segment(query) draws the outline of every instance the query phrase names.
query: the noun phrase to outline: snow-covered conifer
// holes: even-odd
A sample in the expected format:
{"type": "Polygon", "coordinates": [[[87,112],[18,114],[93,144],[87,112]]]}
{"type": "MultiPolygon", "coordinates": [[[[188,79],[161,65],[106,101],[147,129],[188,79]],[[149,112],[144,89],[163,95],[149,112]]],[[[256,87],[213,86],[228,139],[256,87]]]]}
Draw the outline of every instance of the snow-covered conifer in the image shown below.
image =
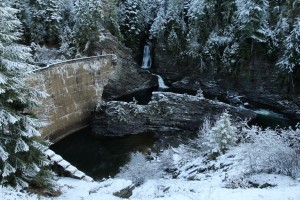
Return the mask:
{"type": "Polygon", "coordinates": [[[268,0],[236,0],[237,10],[237,27],[239,32],[239,36],[242,39],[250,38],[256,41],[260,42],[264,42],[266,38],[268,35],[268,23],[269,11],[268,13],[269,8],[269,4],[268,0]]]}
{"type": "Polygon", "coordinates": [[[0,2],[0,95],[0,180],[1,184],[15,186],[21,188],[27,187],[31,184],[32,186],[41,187],[51,186],[51,173],[46,169],[47,159],[43,152],[47,148],[41,140],[39,131],[37,129],[44,124],[39,120],[34,118],[32,113],[30,112],[31,108],[38,104],[37,96],[38,97],[44,94],[28,86],[25,82],[25,78],[29,77],[35,66],[26,63],[31,61],[30,49],[16,43],[20,38],[21,34],[21,24],[16,15],[18,11],[8,6],[9,4],[5,1],[0,2]],[[36,145],[38,142],[40,145],[36,145]]]}
{"type": "Polygon", "coordinates": [[[288,73],[292,73],[296,68],[300,66],[300,18],[297,18],[297,19],[294,24],[293,28],[289,35],[285,38],[283,46],[283,51],[281,56],[277,63],[277,66],[282,70],[287,72],[288,73]]]}
{"type": "Polygon", "coordinates": [[[25,31],[25,36],[28,43],[34,42],[37,44],[49,44],[53,45],[53,44],[57,45],[59,42],[59,34],[60,24],[62,19],[61,14],[61,0],[38,0],[34,1],[26,0],[21,1],[17,1],[15,5],[20,11],[20,19],[24,25],[25,31]]]}
{"type": "Polygon", "coordinates": [[[137,50],[139,47],[141,38],[144,31],[145,27],[144,21],[141,9],[143,4],[143,1],[137,0],[126,0],[121,4],[120,9],[121,10],[120,15],[120,25],[121,31],[124,36],[125,41],[124,41],[127,46],[133,48],[131,49],[137,50]]]}
{"type": "Polygon", "coordinates": [[[77,47],[77,48],[80,52],[84,52],[88,53],[87,51],[92,48],[92,46],[95,42],[99,41],[99,38],[102,26],[103,12],[103,8],[102,1],[98,0],[76,0],[75,5],[75,17],[74,34],[77,47]]]}
{"type": "Polygon", "coordinates": [[[204,137],[206,141],[203,144],[207,146],[211,149],[212,153],[224,153],[227,148],[235,144],[236,140],[236,128],[231,122],[231,116],[226,110],[215,123],[211,130],[206,133],[205,132],[205,137],[204,137]]]}

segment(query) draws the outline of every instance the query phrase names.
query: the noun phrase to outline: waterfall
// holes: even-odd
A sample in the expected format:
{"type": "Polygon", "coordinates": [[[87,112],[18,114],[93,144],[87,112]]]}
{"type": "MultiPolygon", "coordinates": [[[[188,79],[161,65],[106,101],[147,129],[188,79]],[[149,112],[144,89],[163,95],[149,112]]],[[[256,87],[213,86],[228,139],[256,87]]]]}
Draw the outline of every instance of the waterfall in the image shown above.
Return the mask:
{"type": "Polygon", "coordinates": [[[150,45],[145,45],[144,48],[143,56],[143,60],[141,68],[144,69],[150,69],[151,67],[152,62],[150,52],[150,45]]]}
{"type": "Polygon", "coordinates": [[[170,88],[166,85],[165,85],[164,81],[160,75],[155,75],[158,77],[158,81],[159,89],[167,89],[170,88]]]}

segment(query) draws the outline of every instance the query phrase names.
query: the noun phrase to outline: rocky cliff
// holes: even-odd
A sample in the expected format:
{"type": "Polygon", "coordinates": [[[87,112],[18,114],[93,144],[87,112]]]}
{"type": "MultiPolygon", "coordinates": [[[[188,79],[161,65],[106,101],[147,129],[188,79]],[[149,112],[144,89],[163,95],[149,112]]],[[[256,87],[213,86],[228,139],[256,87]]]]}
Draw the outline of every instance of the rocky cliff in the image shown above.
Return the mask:
{"type": "Polygon", "coordinates": [[[193,132],[197,131],[200,125],[204,122],[205,118],[213,117],[220,114],[225,110],[228,110],[230,114],[232,114],[234,118],[242,118],[242,119],[255,117],[255,113],[249,110],[234,107],[227,104],[216,101],[209,100],[202,97],[188,95],[186,94],[178,94],[167,92],[154,92],[151,100],[148,105],[138,105],[133,102],[128,103],[126,102],[113,101],[103,102],[99,105],[91,124],[94,135],[99,136],[120,136],[130,134],[135,134],[149,132],[153,132],[157,133],[162,132],[174,132],[178,133],[187,132],[193,132]]]}
{"type": "Polygon", "coordinates": [[[111,99],[123,96],[137,91],[151,88],[157,86],[156,77],[152,75],[149,71],[143,70],[137,64],[133,59],[131,50],[127,48],[113,36],[108,32],[104,31],[101,37],[102,38],[98,45],[99,50],[94,50],[95,52],[102,51],[102,54],[112,53],[117,55],[118,59],[118,66],[109,80],[107,85],[105,86],[103,96],[104,99],[111,99]]]}
{"type": "Polygon", "coordinates": [[[291,83],[287,79],[280,75],[280,72],[273,62],[258,56],[253,58],[251,62],[248,66],[243,67],[237,75],[217,73],[213,70],[209,69],[200,70],[196,65],[179,66],[174,63],[169,62],[171,59],[166,55],[160,51],[157,51],[156,60],[157,70],[165,79],[172,83],[173,87],[180,89],[180,88],[195,91],[200,87],[204,92],[210,96],[222,96],[225,98],[230,94],[234,94],[237,96],[243,96],[244,101],[256,106],[263,107],[285,114],[291,118],[300,120],[300,90],[299,83],[293,83],[295,87],[293,88],[291,83]]]}

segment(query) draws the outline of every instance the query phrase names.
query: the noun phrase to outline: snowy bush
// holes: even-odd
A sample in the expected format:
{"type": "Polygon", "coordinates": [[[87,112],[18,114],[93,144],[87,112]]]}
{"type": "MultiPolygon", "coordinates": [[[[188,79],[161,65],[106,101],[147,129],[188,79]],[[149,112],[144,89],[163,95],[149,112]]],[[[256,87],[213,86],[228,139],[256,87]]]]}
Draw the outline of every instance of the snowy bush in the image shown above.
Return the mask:
{"type": "Polygon", "coordinates": [[[293,148],[299,155],[300,151],[300,124],[298,123],[295,128],[295,129],[290,128],[286,130],[282,130],[281,133],[282,136],[287,143],[288,143],[289,147],[293,148]]]}
{"type": "Polygon", "coordinates": [[[247,156],[249,162],[249,166],[252,172],[260,172],[277,173],[290,176],[295,178],[300,176],[300,156],[289,144],[280,134],[279,130],[272,130],[268,129],[264,131],[254,126],[248,130],[252,135],[252,142],[245,144],[246,148],[247,156]]]}
{"type": "Polygon", "coordinates": [[[160,158],[160,167],[163,169],[161,170],[169,171],[173,169],[174,167],[173,157],[173,153],[171,149],[166,149],[168,150],[165,150],[161,153],[160,158]]]}
{"type": "Polygon", "coordinates": [[[136,152],[131,154],[130,162],[123,167],[122,167],[119,173],[116,177],[121,178],[127,179],[131,180],[134,184],[139,185],[143,184],[146,180],[151,179],[159,178],[162,174],[163,173],[159,171],[157,163],[148,161],[145,156],[141,153],[140,152],[136,152]]]}
{"type": "Polygon", "coordinates": [[[210,149],[211,153],[224,153],[227,148],[235,144],[236,138],[236,133],[237,129],[236,127],[232,125],[230,115],[226,110],[215,123],[213,127],[209,130],[209,123],[207,122],[203,128],[204,130],[200,131],[203,135],[204,142],[202,144],[210,149]]]}
{"type": "Polygon", "coordinates": [[[236,176],[238,177],[233,177],[228,180],[226,180],[224,187],[227,188],[231,189],[242,188],[248,188],[250,187],[249,182],[244,178],[246,177],[240,176],[236,176]]]}

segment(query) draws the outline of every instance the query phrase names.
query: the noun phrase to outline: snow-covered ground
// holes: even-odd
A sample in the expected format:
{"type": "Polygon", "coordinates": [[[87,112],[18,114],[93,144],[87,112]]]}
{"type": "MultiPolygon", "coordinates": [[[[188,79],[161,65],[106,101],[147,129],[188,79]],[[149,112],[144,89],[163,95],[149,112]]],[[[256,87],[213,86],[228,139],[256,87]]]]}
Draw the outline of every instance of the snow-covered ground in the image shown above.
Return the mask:
{"type": "MultiPolygon", "coordinates": [[[[277,187],[261,189],[254,188],[242,189],[232,189],[222,188],[216,177],[205,181],[191,181],[176,179],[165,179],[149,180],[140,186],[134,189],[130,199],[135,200],[150,200],[154,199],[169,200],[257,200],[261,199],[266,200],[300,200],[300,182],[285,176],[277,175],[262,174],[253,176],[253,178],[263,183],[267,181],[268,183],[277,185],[277,187]]],[[[131,185],[131,181],[120,179],[110,179],[100,182],[96,182],[88,183],[84,181],[67,178],[60,178],[58,182],[62,191],[62,195],[58,197],[49,199],[80,200],[84,199],[95,200],[116,200],[121,199],[112,194],[131,185]]],[[[17,192],[15,190],[6,188],[0,188],[1,200],[26,199],[30,200],[37,199],[47,199],[49,198],[41,197],[36,195],[17,192]]]]}

